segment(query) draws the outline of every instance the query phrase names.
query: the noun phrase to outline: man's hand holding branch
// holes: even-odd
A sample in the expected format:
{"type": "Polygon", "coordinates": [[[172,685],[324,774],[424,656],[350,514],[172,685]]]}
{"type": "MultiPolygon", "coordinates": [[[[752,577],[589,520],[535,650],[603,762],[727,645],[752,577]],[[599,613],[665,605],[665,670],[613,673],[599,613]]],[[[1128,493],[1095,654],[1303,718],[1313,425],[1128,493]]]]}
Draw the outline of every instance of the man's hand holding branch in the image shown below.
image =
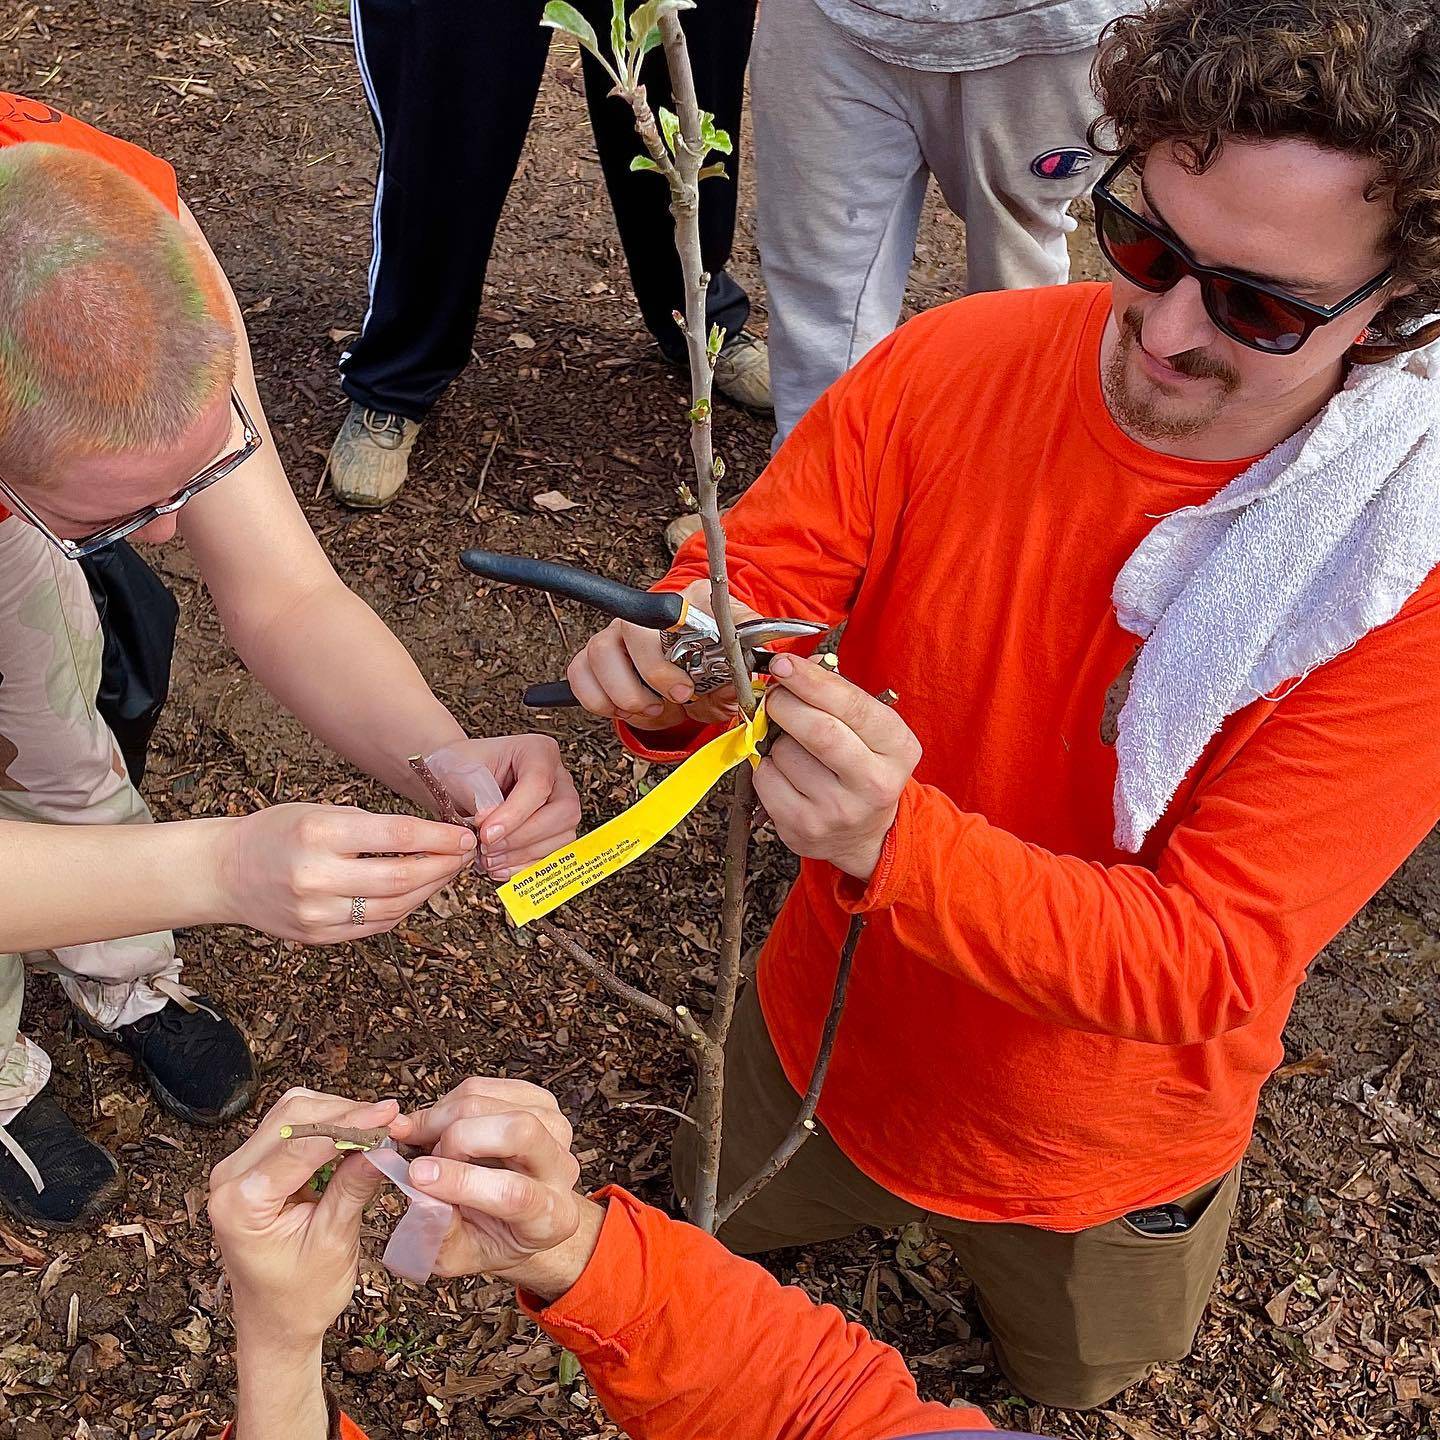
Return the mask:
{"type": "Polygon", "coordinates": [[[894,709],[817,662],[783,654],[772,661],[766,709],[779,734],[755,776],[756,791],[782,841],[800,856],[826,861],[858,880],[869,881],[898,810],[899,799],[921,756],[920,743],[894,709]]]}

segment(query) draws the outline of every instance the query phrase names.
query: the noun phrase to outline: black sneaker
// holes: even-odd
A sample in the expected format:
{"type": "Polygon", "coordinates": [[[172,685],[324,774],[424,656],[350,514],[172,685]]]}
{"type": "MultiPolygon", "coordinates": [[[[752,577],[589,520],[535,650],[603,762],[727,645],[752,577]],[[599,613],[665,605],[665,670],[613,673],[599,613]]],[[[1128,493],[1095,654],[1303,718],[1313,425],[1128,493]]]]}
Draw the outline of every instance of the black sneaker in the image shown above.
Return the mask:
{"type": "Polygon", "coordinates": [[[193,1012],[172,999],[161,1010],[114,1031],[104,1031],[82,1014],[76,1014],[81,1028],[127,1053],[141,1070],[162,1107],[188,1123],[215,1127],[241,1114],[249,1106],[257,1086],[258,1072],[247,1042],[232,1022],[222,1016],[207,996],[192,996],[193,1012]]]}
{"type": "Polygon", "coordinates": [[[44,1182],[44,1189],[38,1193],[33,1180],[4,1143],[0,1143],[0,1206],[25,1225],[47,1230],[65,1230],[79,1226],[117,1202],[124,1189],[124,1176],[117,1161],[109,1152],[80,1133],[56,1101],[48,1085],[4,1128],[7,1139],[23,1151],[44,1182]]]}

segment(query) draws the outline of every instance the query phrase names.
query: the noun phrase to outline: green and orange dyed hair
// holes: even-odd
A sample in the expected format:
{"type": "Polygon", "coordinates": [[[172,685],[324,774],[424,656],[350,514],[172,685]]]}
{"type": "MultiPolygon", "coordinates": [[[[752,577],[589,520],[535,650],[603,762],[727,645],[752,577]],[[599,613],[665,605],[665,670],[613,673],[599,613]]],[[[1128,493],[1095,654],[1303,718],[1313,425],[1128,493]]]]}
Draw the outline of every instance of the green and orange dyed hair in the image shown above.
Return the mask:
{"type": "Polygon", "coordinates": [[[0,150],[0,474],[11,480],[44,485],[67,456],[159,450],[181,438],[231,382],[235,368],[236,335],[214,265],[160,202],[136,181],[102,159],[70,148],[30,142],[0,150]]]}

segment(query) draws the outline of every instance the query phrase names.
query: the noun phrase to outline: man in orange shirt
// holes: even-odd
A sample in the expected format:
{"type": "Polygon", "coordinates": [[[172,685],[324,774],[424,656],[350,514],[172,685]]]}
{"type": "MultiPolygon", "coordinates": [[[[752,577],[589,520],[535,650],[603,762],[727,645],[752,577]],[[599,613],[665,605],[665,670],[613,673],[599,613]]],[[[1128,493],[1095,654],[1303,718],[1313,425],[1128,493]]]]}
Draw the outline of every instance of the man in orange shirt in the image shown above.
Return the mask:
{"type": "MultiPolygon", "coordinates": [[[[728,1041],[723,1193],[756,1169],[791,1123],[811,1069],[849,918],[867,919],[819,1113],[824,1129],[721,1233],[747,1254],[925,1218],[950,1240],[974,1284],[1001,1366],[1020,1391],[1047,1404],[1089,1408],[1188,1349],[1219,1266],[1261,1085],[1283,1056],[1282,1029],[1308,964],[1440,818],[1437,649],[1440,645],[1440,350],[1426,321],[1440,306],[1440,17],[1426,0],[1165,0],[1109,29],[1095,73],[1106,118],[1094,136],[1116,159],[1096,193],[1097,227],[1114,282],[972,297],[913,320],[829,390],[726,520],[733,594],[757,612],[845,624],[838,677],[799,657],[776,659],[768,707],[783,733],[756,774],[757,791],[779,835],[804,859],[728,1041]],[[897,713],[868,697],[887,686],[901,695],[897,713]]],[[[655,634],[617,622],[592,639],[568,670],[575,695],[649,756],[674,759],[705,738],[715,704],[693,705],[690,677],[663,662],[655,634]]],[[[683,550],[661,586],[707,603],[699,542],[683,550]]],[[[682,1126],[674,1164],[681,1197],[693,1186],[693,1144],[682,1126]]]]}

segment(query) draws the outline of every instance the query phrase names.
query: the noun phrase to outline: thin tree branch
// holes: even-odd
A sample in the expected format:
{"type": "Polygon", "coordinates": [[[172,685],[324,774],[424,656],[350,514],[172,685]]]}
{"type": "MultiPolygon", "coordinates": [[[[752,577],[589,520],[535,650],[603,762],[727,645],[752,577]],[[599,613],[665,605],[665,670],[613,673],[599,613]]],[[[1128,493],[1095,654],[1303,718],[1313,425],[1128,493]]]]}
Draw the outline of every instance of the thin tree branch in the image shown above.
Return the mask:
{"type": "Polygon", "coordinates": [[[462,826],[473,830],[473,824],[460,814],[449,792],[441,783],[422,756],[412,754],[407,762],[429,792],[436,804],[438,816],[442,823],[462,826]]]}
{"type": "Polygon", "coordinates": [[[387,1127],[359,1128],[319,1123],[302,1123],[281,1125],[279,1132],[280,1139],[326,1138],[340,1151],[361,1152],[378,1149],[390,1143],[405,1159],[415,1158],[422,1153],[417,1147],[392,1141],[387,1127]]]}
{"type": "Polygon", "coordinates": [[[627,1101],[629,1102],[616,1102],[611,1108],[615,1110],[640,1110],[661,1112],[669,1115],[682,1122],[693,1126],[695,1123],[692,1117],[682,1111],[667,1105],[656,1103],[627,1101]]]}
{"type": "MultiPolygon", "coordinates": [[[[683,282],[683,312],[674,317],[685,338],[691,379],[690,442],[699,512],[705,536],[712,608],[739,707],[748,719],[754,715],[757,705],[747,661],[738,637],[729,588],[725,538],[719,515],[719,482],[725,470],[713,452],[713,377],[714,361],[705,307],[710,277],[704,270],[699,231],[700,173],[706,154],[704,123],[684,34],[676,11],[658,18],[678,119],[673,156],[665,143],[642,86],[633,82],[620,92],[633,109],[637,132],[652,161],[668,184],[683,282]]],[[[730,797],[715,1005],[703,1031],[695,1026],[687,1037],[694,1053],[698,1074],[695,1123],[700,1138],[695,1198],[690,1207],[692,1221],[710,1233],[715,1229],[723,1114],[725,1047],[739,985],[747,859],[755,794],[750,768],[743,765],[733,781],[730,797]]]]}
{"type": "Polygon", "coordinates": [[[615,994],[661,1022],[688,1040],[693,1027],[685,1024],[674,1008],[627,982],[588,952],[570,933],[545,918],[540,918],[531,922],[538,931],[615,994]]]}
{"type": "Polygon", "coordinates": [[[704,157],[701,114],[688,52],[678,13],[670,11],[658,20],[680,126],[675,156],[678,178],[670,180],[676,239],[684,283],[684,327],[691,377],[691,450],[696,474],[699,509],[706,540],[713,616],[717,624],[741,710],[750,718],[756,705],[747,664],[738,637],[729,590],[725,538],[718,507],[718,483],[723,470],[714,457],[711,421],[714,360],[708,351],[706,301],[710,278],[703,268],[698,220],[699,174],[704,157]]]}
{"type": "Polygon", "coordinates": [[[852,917],[839,960],[830,1008],[826,1018],[809,1083],[796,1118],[778,1146],[756,1173],[719,1206],[716,1224],[717,1229],[779,1174],[815,1131],[814,1118],[827,1074],[845,1004],[855,954],[865,924],[863,916],[852,917]]]}
{"type": "MultiPolygon", "coordinates": [[[[851,918],[838,963],[830,1008],[824,1024],[809,1083],[796,1118],[776,1149],[756,1173],[716,1209],[713,1234],[739,1209],[776,1177],[815,1131],[814,1118],[823,1089],[846,1001],[854,959],[865,923],[864,916],[856,915],[851,918]]],[[[898,693],[887,686],[873,697],[886,707],[894,707],[899,701],[898,693]]]]}
{"type": "Polygon", "coordinates": [[[743,928],[744,890],[753,815],[757,802],[754,786],[754,771],[748,763],[742,763],[735,772],[729,809],[723,883],[720,965],[715,1004],[707,1029],[710,1039],[723,1045],[734,1010],[739,986],[743,928]]]}
{"type": "Polygon", "coordinates": [[[718,1225],[717,1209],[723,1127],[726,1045],[740,980],[746,867],[755,797],[752,769],[743,763],[736,772],[729,804],[729,818],[724,873],[720,944],[715,1002],[707,1028],[708,1045],[696,1049],[698,1077],[695,1116],[698,1140],[695,1191],[688,1206],[689,1218],[701,1229],[713,1235],[718,1225]]]}

